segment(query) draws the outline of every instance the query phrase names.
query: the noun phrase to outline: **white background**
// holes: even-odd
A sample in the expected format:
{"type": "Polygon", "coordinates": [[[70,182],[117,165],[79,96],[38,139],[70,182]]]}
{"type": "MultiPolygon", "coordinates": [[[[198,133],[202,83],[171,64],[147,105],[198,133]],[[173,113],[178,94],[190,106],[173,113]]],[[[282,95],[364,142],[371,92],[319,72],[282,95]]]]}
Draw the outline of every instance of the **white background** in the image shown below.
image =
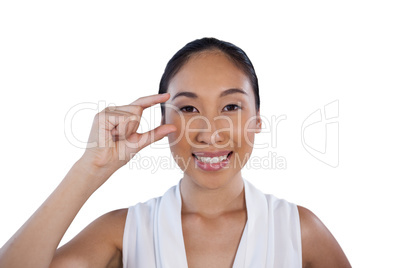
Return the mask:
{"type": "MultiPolygon", "coordinates": [[[[260,83],[262,116],[286,115],[287,119],[280,122],[277,131],[277,147],[254,150],[254,156],[265,156],[269,150],[286,159],[286,169],[260,168],[244,169],[243,176],[263,191],[307,207],[317,215],[336,237],[354,267],[402,267],[400,256],[402,233],[400,182],[401,178],[401,110],[400,99],[402,66],[401,7],[398,1],[273,1],[266,4],[259,2],[191,2],[75,1],[1,1],[0,6],[0,110],[1,116],[0,245],[4,244],[56,187],[83,151],[65,136],[65,119],[72,107],[81,103],[125,105],[142,96],[157,93],[160,78],[167,62],[178,49],[194,39],[211,36],[233,43],[244,49],[254,64],[260,83]],[[301,144],[301,124],[311,113],[335,100],[339,100],[339,167],[331,167],[311,156],[301,144]]],[[[68,241],[94,219],[108,211],[132,205],[162,194],[179,180],[182,174],[177,166],[152,172],[149,168],[136,169],[127,165],[117,172],[85,204],[63,239],[62,244],[68,241]]],[[[87,109],[74,115],[71,125],[75,137],[82,142],[86,141],[96,110],[87,109]]],[[[145,148],[140,156],[170,157],[169,149],[145,148]]],[[[260,143],[270,139],[269,133],[262,133],[256,141],[260,143]]],[[[166,138],[158,144],[166,144],[166,138]]]]}

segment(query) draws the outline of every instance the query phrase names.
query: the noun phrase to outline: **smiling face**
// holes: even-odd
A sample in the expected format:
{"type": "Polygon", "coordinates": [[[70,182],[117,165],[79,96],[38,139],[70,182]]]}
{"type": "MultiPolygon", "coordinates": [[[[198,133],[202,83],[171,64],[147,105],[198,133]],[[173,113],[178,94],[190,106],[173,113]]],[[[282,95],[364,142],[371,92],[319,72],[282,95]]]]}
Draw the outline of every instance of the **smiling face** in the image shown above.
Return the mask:
{"type": "Polygon", "coordinates": [[[166,102],[165,123],[177,126],[177,131],[168,135],[172,154],[176,162],[184,172],[183,179],[190,180],[199,186],[211,189],[219,187],[232,181],[241,179],[241,170],[249,158],[253,148],[254,138],[255,133],[261,130],[261,120],[255,106],[255,98],[253,89],[247,76],[224,54],[218,51],[205,51],[192,56],[189,60],[170,81],[168,91],[172,97],[166,102]]]}

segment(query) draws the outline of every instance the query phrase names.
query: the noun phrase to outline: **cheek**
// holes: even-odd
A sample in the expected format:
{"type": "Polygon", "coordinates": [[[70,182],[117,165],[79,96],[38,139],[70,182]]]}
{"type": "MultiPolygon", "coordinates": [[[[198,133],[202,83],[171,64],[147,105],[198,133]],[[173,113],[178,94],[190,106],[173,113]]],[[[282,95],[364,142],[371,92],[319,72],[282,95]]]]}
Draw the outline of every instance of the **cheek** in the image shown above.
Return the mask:
{"type": "Polygon", "coordinates": [[[253,147],[254,144],[255,134],[251,132],[249,132],[246,136],[246,145],[250,147],[253,147]]]}
{"type": "Polygon", "coordinates": [[[177,148],[177,144],[181,142],[182,138],[183,138],[184,130],[183,126],[185,126],[183,119],[177,112],[173,111],[166,111],[165,116],[165,124],[171,124],[175,126],[177,130],[175,132],[168,134],[169,146],[170,146],[172,151],[176,146],[177,148]]]}
{"type": "Polygon", "coordinates": [[[169,142],[170,150],[174,160],[180,168],[181,170],[185,171],[188,167],[191,160],[191,155],[188,154],[190,151],[189,145],[186,140],[184,133],[184,125],[179,121],[181,120],[173,120],[169,123],[176,126],[177,130],[176,132],[168,134],[168,138],[169,142]]]}
{"type": "Polygon", "coordinates": [[[255,134],[258,132],[257,129],[256,119],[251,119],[252,117],[247,116],[242,119],[241,127],[240,125],[239,129],[241,129],[241,138],[242,142],[241,147],[246,151],[251,151],[254,144],[255,136],[255,134]]]}

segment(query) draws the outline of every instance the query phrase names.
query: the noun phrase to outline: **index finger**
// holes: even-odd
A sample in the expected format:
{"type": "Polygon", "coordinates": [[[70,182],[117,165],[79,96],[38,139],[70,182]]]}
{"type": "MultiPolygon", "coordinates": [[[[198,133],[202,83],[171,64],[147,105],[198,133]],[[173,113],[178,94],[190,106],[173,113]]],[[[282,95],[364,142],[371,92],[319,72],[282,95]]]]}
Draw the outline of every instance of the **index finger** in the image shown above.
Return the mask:
{"type": "Polygon", "coordinates": [[[142,97],[131,103],[130,105],[136,105],[140,106],[144,109],[152,106],[159,103],[166,102],[170,97],[170,93],[166,93],[162,94],[156,94],[148,96],[142,97]]]}

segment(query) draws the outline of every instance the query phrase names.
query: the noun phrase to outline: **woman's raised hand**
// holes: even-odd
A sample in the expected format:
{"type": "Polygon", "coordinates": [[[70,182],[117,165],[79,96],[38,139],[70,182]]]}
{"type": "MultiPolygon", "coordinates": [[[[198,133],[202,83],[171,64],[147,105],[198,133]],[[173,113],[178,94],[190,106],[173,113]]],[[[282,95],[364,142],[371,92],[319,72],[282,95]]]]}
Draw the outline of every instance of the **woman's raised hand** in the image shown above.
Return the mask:
{"type": "Polygon", "coordinates": [[[112,173],[124,165],[137,153],[143,148],[152,143],[161,139],[169,133],[176,131],[175,125],[163,125],[144,133],[137,133],[143,111],[147,108],[159,103],[165,102],[171,97],[169,93],[148,96],[140,98],[128,105],[111,107],[106,108],[95,116],[89,138],[86,150],[81,159],[84,159],[86,163],[93,165],[93,167],[105,169],[112,173]]]}
{"type": "MultiPolygon", "coordinates": [[[[0,267],[82,267],[93,267],[103,262],[105,266],[117,257],[119,253],[114,237],[108,243],[93,245],[91,241],[96,241],[97,231],[100,225],[90,225],[95,227],[89,228],[72,241],[72,245],[60,250],[55,258],[55,252],[65,232],[78,212],[93,192],[101,185],[118,169],[125,164],[140,150],[151,143],[159,140],[176,129],[175,125],[163,125],[144,133],[137,133],[143,110],[158,103],[166,102],[169,98],[169,94],[160,94],[140,98],[129,105],[107,108],[95,116],[88,142],[88,146],[82,157],[73,166],[59,185],[41,206],[0,250],[0,267]],[[91,249],[86,251],[86,242],[91,243],[91,249]]],[[[114,216],[110,219],[121,219],[114,216]]],[[[108,223],[101,223],[108,227],[108,223]]]]}

